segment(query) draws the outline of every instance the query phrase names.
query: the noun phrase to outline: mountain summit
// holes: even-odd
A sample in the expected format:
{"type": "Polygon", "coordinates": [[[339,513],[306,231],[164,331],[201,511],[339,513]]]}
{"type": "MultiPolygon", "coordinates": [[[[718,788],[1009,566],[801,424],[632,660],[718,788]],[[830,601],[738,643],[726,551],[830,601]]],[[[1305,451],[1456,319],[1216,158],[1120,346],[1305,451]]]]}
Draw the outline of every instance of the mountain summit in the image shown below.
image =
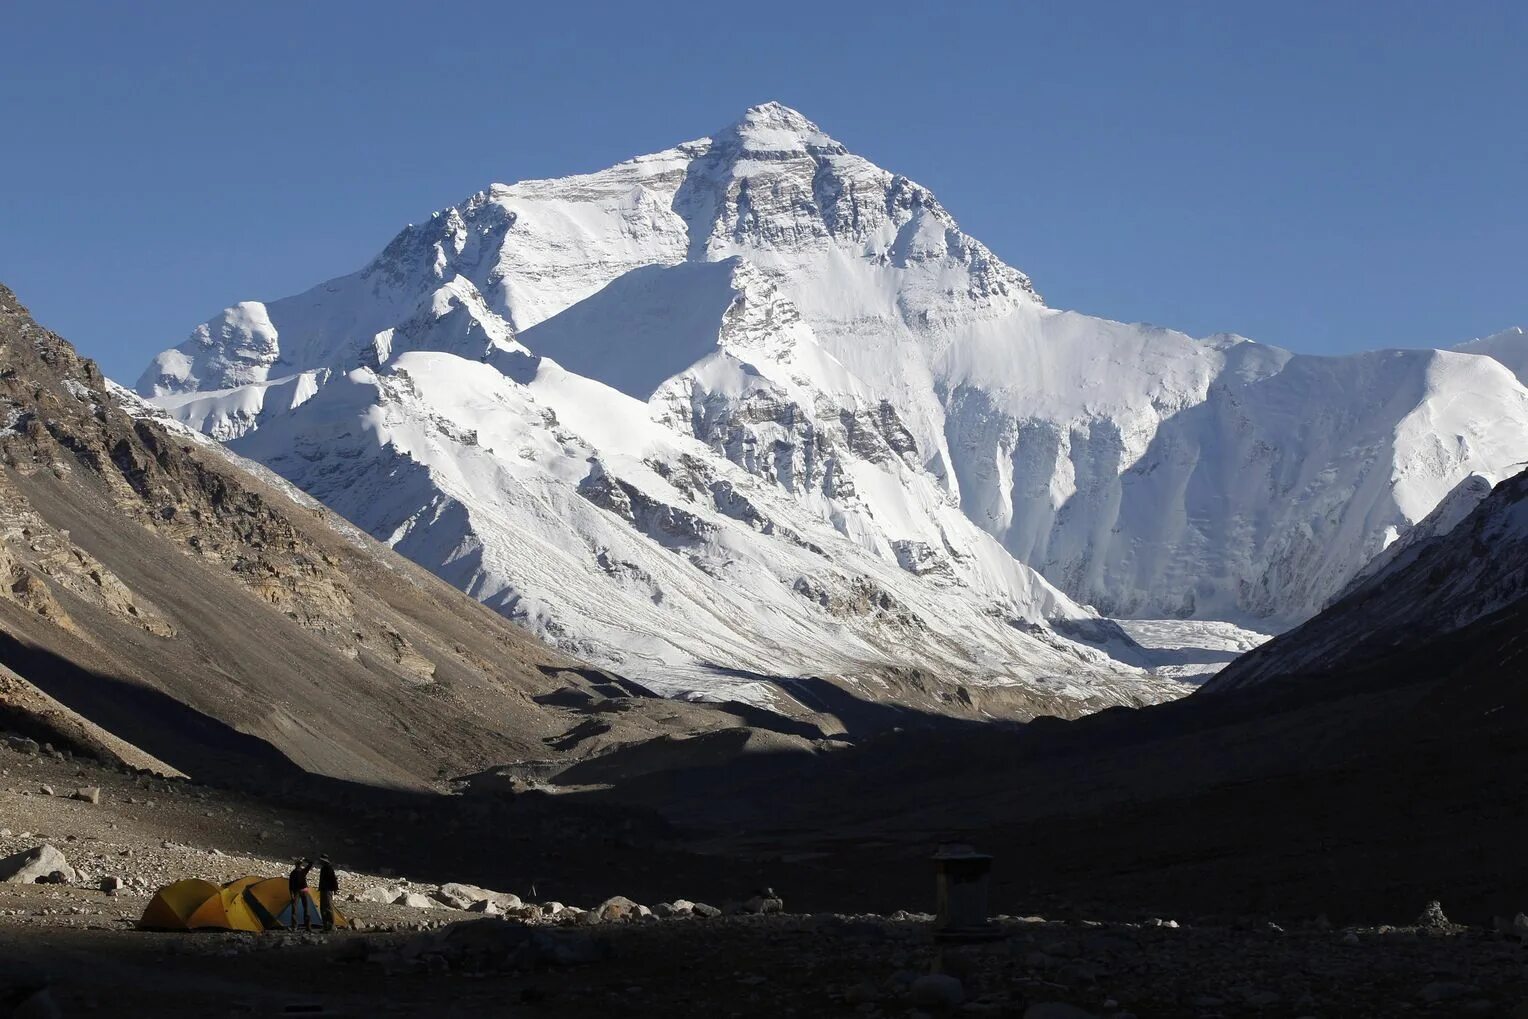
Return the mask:
{"type": "Polygon", "coordinates": [[[401,232],[369,266],[290,299],[231,307],[149,365],[138,390],[180,418],[270,465],[377,536],[560,645],[681,689],[747,686],[739,677],[935,668],[971,689],[1025,689],[1029,709],[1169,695],[1138,683],[1140,656],[1085,605],[1116,615],[1269,618],[1275,626],[1310,616],[1469,475],[1497,478],[1528,454],[1528,392],[1498,351],[1382,351],[1339,359],[1302,356],[1232,336],[1207,339],[1046,308],[1027,277],[963,231],[928,189],[849,152],[799,112],[766,102],[717,134],[580,176],[493,186],[401,232]]]}
{"type": "Polygon", "coordinates": [[[776,153],[818,152],[844,154],[846,149],[801,113],[776,101],[770,101],[749,108],[739,120],[716,136],[716,145],[735,145],[739,150],[757,154],[776,153]]]}

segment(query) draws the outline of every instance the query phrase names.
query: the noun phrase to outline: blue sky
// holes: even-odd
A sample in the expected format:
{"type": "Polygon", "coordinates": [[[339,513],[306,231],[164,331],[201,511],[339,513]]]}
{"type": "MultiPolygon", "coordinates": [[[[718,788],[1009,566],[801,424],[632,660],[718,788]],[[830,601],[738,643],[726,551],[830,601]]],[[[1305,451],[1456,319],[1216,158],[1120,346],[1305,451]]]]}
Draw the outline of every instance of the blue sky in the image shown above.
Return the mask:
{"type": "Polygon", "coordinates": [[[605,4],[181,3],[106,4],[8,0],[0,24],[7,41],[0,88],[0,275],[39,316],[128,383],[157,351],[233,300],[277,298],[360,267],[399,229],[492,182],[584,171],[711,132],[771,97],[800,109],[853,150],[931,187],[967,230],[1032,277],[1051,305],[1206,334],[1227,329],[1310,353],[1441,344],[1528,322],[1528,72],[1528,3],[1193,3],[896,3],[605,4]]]}

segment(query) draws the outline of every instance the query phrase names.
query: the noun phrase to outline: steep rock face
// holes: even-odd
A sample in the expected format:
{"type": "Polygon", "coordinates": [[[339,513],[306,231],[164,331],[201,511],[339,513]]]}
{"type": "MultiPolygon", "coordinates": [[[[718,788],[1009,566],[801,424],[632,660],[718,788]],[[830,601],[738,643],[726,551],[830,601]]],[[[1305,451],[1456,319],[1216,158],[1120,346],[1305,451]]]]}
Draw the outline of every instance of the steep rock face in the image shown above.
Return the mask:
{"type": "MultiPolygon", "coordinates": [[[[1170,330],[1117,323],[1045,307],[1028,280],[963,231],[927,189],[853,154],[797,112],[766,103],[718,134],[590,174],[492,187],[400,234],[371,266],[291,299],[232,308],[156,359],[138,386],[183,419],[228,439],[262,423],[255,402],[289,413],[332,371],[344,372],[442,286],[461,291],[482,328],[649,405],[653,419],[701,442],[857,541],[853,499],[886,520],[903,501],[920,517],[944,499],[997,541],[999,571],[1003,553],[1032,566],[1075,599],[1118,614],[1303,619],[1337,594],[1367,559],[1395,540],[1470,473],[1499,476],[1528,454],[1528,390],[1513,372],[1518,345],[1508,333],[1462,352],[1381,352],[1349,358],[1308,358],[1227,335],[1200,341],[1170,330]],[[893,486],[854,467],[892,465],[893,486]]],[[[416,346],[475,356],[443,335],[416,346]]],[[[890,541],[941,542],[902,533],[890,541]]]]}

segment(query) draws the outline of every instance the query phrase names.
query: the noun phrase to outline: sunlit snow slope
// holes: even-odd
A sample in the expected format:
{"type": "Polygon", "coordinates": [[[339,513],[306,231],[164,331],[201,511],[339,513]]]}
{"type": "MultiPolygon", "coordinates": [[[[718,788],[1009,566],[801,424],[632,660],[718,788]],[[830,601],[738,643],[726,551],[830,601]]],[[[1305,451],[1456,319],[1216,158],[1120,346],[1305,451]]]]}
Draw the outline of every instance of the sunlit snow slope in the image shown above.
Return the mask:
{"type": "Polygon", "coordinates": [[[408,554],[568,647],[657,675],[854,670],[868,662],[933,667],[986,681],[1020,681],[1073,698],[1158,695],[1131,670],[1137,652],[1078,602],[1125,616],[1269,617],[1271,628],[1310,615],[1471,473],[1497,477],[1528,454],[1528,393],[1501,352],[1385,351],[1345,358],[1304,357],[1230,336],[1203,339],[1046,308],[1026,277],[964,233],[927,189],[855,156],[795,111],[765,103],[719,134],[587,175],[493,187],[402,232],[370,266],[291,299],[232,307],[153,361],[138,389],[181,418],[267,463],[408,554]],[[1108,646],[1123,663],[1062,637],[1057,630],[1108,646]]]}

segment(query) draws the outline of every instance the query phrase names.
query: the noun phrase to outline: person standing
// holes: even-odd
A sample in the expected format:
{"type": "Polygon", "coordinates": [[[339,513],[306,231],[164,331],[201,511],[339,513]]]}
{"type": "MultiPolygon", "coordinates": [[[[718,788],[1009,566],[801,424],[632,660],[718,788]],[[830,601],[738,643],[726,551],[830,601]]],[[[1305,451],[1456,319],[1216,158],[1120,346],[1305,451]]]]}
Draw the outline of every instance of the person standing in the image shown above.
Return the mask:
{"type": "Polygon", "coordinates": [[[321,855],[319,859],[320,869],[319,886],[319,902],[321,919],[325,930],[333,930],[335,926],[333,899],[339,888],[337,876],[331,860],[327,855],[321,855]]]}
{"type": "Polygon", "coordinates": [[[312,930],[310,900],[308,885],[308,875],[312,867],[312,862],[305,858],[299,858],[289,876],[289,889],[291,900],[291,920],[289,926],[294,930],[297,925],[298,909],[301,904],[305,930],[312,930]]]}

